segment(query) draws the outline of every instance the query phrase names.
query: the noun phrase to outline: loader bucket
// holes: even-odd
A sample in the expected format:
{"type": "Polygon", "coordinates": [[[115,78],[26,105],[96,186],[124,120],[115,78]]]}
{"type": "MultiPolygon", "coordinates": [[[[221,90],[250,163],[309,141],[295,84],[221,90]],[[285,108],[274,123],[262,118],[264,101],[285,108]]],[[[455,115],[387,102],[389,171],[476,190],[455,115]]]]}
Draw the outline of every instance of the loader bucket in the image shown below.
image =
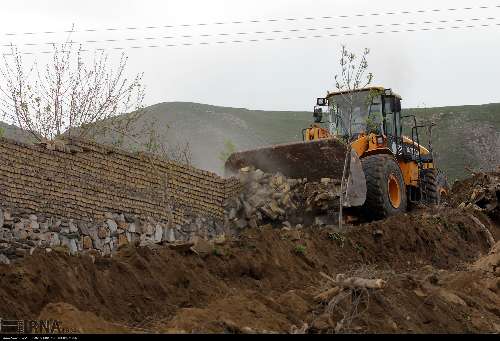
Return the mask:
{"type": "MultiPolygon", "coordinates": [[[[345,145],[335,138],[280,144],[231,154],[225,164],[226,175],[236,174],[241,168],[252,166],[268,173],[280,173],[290,178],[306,178],[311,181],[318,181],[322,178],[342,179],[346,150],[345,145]]],[[[348,166],[352,175],[348,179],[346,189],[345,206],[359,206],[364,203],[366,196],[366,185],[361,163],[356,153],[352,151],[348,166]]]]}

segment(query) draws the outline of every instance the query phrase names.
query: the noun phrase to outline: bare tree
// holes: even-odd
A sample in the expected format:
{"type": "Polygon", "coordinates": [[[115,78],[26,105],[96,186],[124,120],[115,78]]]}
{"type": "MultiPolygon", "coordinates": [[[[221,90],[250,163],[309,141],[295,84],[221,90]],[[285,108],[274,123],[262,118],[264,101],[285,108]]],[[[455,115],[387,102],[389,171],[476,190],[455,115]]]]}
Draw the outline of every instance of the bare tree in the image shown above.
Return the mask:
{"type": "Polygon", "coordinates": [[[343,44],[341,52],[340,64],[341,70],[340,74],[335,75],[335,86],[337,90],[341,94],[344,104],[344,110],[347,110],[348,120],[346,123],[347,136],[346,143],[346,151],[340,190],[339,227],[342,228],[344,197],[344,192],[346,188],[346,184],[348,177],[348,166],[350,161],[352,132],[354,101],[355,91],[367,86],[372,82],[373,76],[371,73],[366,74],[368,68],[367,57],[369,53],[369,49],[365,49],[359,59],[354,53],[347,50],[343,44]]]}
{"type": "MultiPolygon", "coordinates": [[[[184,164],[188,166],[192,164],[192,158],[191,147],[188,141],[169,144],[166,137],[161,135],[156,122],[154,121],[149,123],[146,127],[144,136],[147,138],[146,142],[141,144],[145,151],[152,153],[164,159],[173,161],[184,164]]],[[[163,131],[167,133],[170,128],[167,124],[163,130],[163,131]]]]}
{"type": "Polygon", "coordinates": [[[94,53],[89,63],[83,56],[84,51],[81,46],[75,48],[71,40],[59,45],[54,44],[52,57],[41,69],[36,61],[28,68],[24,63],[21,52],[11,45],[12,54],[3,56],[3,63],[0,67],[0,74],[3,79],[0,82],[0,111],[4,118],[30,133],[39,142],[49,141],[61,135],[91,139],[96,135],[103,133],[103,129],[125,130],[132,119],[139,115],[144,95],[144,88],[142,84],[142,73],[130,79],[125,74],[127,58],[123,53],[116,68],[112,68],[109,64],[108,56],[103,51],[94,53]],[[132,112],[126,119],[117,117],[126,112],[132,112]]]}

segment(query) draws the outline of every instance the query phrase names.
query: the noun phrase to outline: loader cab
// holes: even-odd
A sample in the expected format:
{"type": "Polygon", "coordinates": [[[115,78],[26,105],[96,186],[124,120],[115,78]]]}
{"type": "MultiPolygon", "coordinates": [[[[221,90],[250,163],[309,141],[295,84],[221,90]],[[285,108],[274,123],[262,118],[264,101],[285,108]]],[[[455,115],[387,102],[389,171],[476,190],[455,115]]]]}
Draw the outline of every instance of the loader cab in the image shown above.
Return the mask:
{"type": "Polygon", "coordinates": [[[383,113],[384,105],[382,92],[384,88],[367,88],[351,91],[332,93],[328,95],[328,112],[330,127],[330,133],[335,136],[345,138],[351,135],[351,139],[357,139],[359,135],[364,134],[374,133],[378,135],[382,134],[384,130],[383,113]]]}
{"type": "Polygon", "coordinates": [[[415,160],[418,164],[432,162],[432,151],[422,147],[419,140],[419,128],[424,127],[418,125],[414,116],[410,115],[402,116],[401,111],[401,97],[390,89],[382,87],[370,87],[349,91],[327,93],[326,98],[318,98],[315,106],[313,116],[317,127],[312,130],[306,128],[304,136],[308,136],[308,132],[312,133],[316,129],[323,133],[317,134],[306,139],[328,138],[330,136],[335,136],[346,141],[350,138],[350,142],[357,140],[360,136],[374,134],[384,142],[379,146],[377,142],[377,148],[389,149],[396,158],[406,162],[415,160]],[[322,128],[318,128],[320,124],[324,124],[322,128]],[[405,126],[402,121],[406,122],[405,126]]]}
{"type": "Polygon", "coordinates": [[[383,132],[387,139],[387,146],[396,157],[402,155],[403,147],[401,112],[401,98],[398,94],[393,93],[391,89],[385,89],[383,94],[381,96],[383,120],[383,132]]]}

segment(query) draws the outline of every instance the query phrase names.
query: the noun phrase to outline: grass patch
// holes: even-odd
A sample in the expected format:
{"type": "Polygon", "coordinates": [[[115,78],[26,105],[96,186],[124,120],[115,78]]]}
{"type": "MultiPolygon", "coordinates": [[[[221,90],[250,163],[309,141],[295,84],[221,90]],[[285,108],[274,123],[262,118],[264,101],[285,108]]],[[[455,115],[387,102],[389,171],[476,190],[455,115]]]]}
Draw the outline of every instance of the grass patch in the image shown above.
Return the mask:
{"type": "Polygon", "coordinates": [[[294,252],[297,254],[301,255],[305,254],[306,250],[306,247],[302,245],[297,245],[296,247],[295,245],[294,252]]]}

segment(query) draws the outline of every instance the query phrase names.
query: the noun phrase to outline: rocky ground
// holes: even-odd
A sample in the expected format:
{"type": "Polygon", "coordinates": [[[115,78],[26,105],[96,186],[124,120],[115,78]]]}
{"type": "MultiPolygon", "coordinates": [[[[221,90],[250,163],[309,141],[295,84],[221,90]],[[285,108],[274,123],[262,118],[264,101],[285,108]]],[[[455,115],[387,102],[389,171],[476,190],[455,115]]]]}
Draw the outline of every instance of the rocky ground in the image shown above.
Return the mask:
{"type": "Polygon", "coordinates": [[[335,205],[337,184],[327,179],[315,184],[249,171],[243,176],[252,177],[242,196],[228,205],[227,224],[238,228],[238,234],[210,241],[194,240],[187,244],[153,244],[145,248],[126,243],[112,257],[79,253],[72,256],[64,249],[55,248],[51,253],[37,247],[21,260],[7,265],[0,265],[0,316],[5,318],[62,320],[63,326],[81,332],[137,332],[167,333],[178,332],[260,333],[386,333],[403,332],[500,333],[500,223],[498,219],[500,190],[500,173],[478,174],[463,182],[454,184],[453,192],[444,206],[415,208],[411,212],[382,221],[347,225],[339,229],[328,213],[335,205]],[[360,281],[377,285],[359,285],[360,281]]]}

